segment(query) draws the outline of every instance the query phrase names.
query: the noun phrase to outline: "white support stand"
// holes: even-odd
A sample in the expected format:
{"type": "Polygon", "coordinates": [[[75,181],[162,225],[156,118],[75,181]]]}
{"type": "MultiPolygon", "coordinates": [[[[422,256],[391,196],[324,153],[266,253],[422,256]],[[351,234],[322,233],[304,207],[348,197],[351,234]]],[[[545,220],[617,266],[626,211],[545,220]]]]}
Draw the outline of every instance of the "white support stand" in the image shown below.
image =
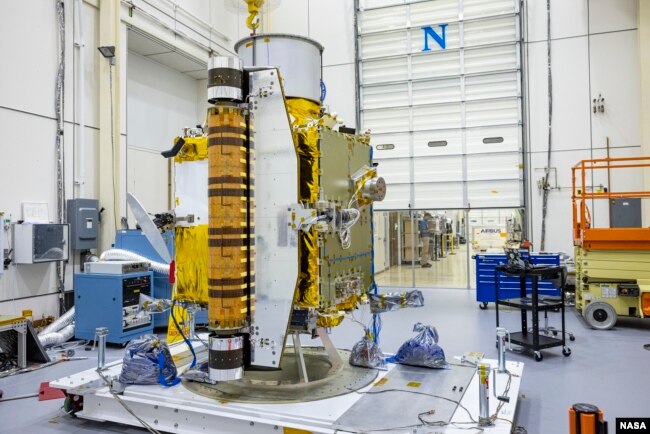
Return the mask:
{"type": "MultiPolygon", "coordinates": [[[[183,386],[165,387],[159,385],[139,386],[133,385],[126,388],[121,398],[136,414],[157,430],[173,433],[194,434],[212,432],[216,426],[221,434],[258,434],[262,433],[277,434],[283,428],[301,429],[313,433],[333,434],[347,432],[336,429],[335,422],[365,395],[352,392],[345,395],[316,401],[296,403],[260,404],[221,402],[194,393],[183,386]]],[[[51,382],[51,387],[62,389],[72,394],[83,395],[84,403],[83,410],[75,414],[80,418],[101,421],[107,421],[140,427],[139,422],[125,410],[102,383],[94,368],[51,382]]],[[[519,362],[507,362],[507,368],[513,376],[509,392],[510,402],[504,404],[493,426],[489,428],[490,434],[509,434],[517,405],[523,365],[519,362]]],[[[460,401],[469,411],[474,420],[478,420],[479,411],[478,376],[474,375],[460,401]]],[[[436,433],[455,434],[466,434],[470,415],[460,408],[452,416],[451,422],[465,422],[457,428],[452,425],[434,428],[436,433]]],[[[187,348],[184,344],[174,344],[170,349],[179,366],[183,363],[188,363],[187,348]]],[[[107,377],[119,376],[122,366],[121,360],[107,365],[103,373],[107,377]]],[[[497,374],[496,394],[503,395],[508,373],[497,374]]],[[[402,431],[411,434],[432,432],[432,426],[402,431]]],[[[497,367],[497,360],[482,360],[491,364],[493,369],[497,367]]],[[[377,380],[383,378],[389,371],[380,371],[377,380]]],[[[372,384],[359,391],[368,391],[372,384]]],[[[418,423],[417,415],[414,415],[414,424],[418,423]]],[[[390,371],[396,365],[388,365],[390,371]]],[[[198,352],[206,351],[202,347],[198,352]]]]}

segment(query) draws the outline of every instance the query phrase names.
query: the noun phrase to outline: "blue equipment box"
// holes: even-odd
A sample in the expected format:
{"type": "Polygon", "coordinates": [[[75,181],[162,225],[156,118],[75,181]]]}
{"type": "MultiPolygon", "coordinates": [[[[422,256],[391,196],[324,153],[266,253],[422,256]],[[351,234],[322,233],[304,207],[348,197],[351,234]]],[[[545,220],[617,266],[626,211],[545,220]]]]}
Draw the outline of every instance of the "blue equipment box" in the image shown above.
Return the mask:
{"type": "MultiPolygon", "coordinates": [[[[488,302],[495,302],[495,269],[497,265],[507,263],[506,254],[477,254],[474,256],[476,268],[476,301],[483,304],[483,309],[488,302]]],[[[520,297],[520,281],[518,277],[511,277],[500,272],[499,279],[499,293],[500,299],[513,298],[520,297]]],[[[560,254],[550,254],[528,253],[522,252],[522,258],[530,258],[532,265],[560,265],[560,254]]],[[[539,280],[538,285],[538,292],[540,296],[560,296],[560,289],[553,285],[550,280],[539,280]]],[[[531,281],[529,278],[526,283],[527,292],[531,291],[531,281]]]]}
{"type": "MultiPolygon", "coordinates": [[[[114,246],[115,248],[127,250],[145,257],[152,261],[164,263],[160,256],[152,246],[144,234],[141,230],[117,230],[114,246]]],[[[153,287],[157,298],[171,299],[173,286],[169,281],[168,276],[157,272],[153,272],[153,287]]],[[[154,321],[154,327],[167,327],[169,319],[169,312],[158,313],[153,315],[154,321]]],[[[171,256],[174,256],[173,244],[174,236],[174,231],[168,231],[162,234],[171,256]]]]}
{"type": "Polygon", "coordinates": [[[75,319],[75,335],[76,339],[95,340],[95,328],[100,327],[108,327],[107,343],[124,344],[135,338],[144,334],[153,333],[153,323],[149,315],[140,319],[136,318],[141,292],[153,297],[153,289],[152,284],[153,272],[139,272],[141,273],[113,274],[82,273],[74,275],[75,319]]]}
{"type": "MultiPolygon", "coordinates": [[[[154,249],[141,230],[134,229],[130,230],[117,230],[114,247],[134,252],[157,262],[164,262],[158,253],[154,249]]],[[[169,283],[168,276],[155,272],[154,273],[153,287],[157,298],[172,299],[173,284],[169,283]]],[[[169,311],[153,315],[154,319],[154,327],[167,328],[170,315],[169,311]]],[[[163,232],[163,237],[172,257],[174,256],[174,230],[163,232]]],[[[207,310],[202,310],[196,314],[195,321],[197,325],[202,324],[208,324],[207,310]]]]}

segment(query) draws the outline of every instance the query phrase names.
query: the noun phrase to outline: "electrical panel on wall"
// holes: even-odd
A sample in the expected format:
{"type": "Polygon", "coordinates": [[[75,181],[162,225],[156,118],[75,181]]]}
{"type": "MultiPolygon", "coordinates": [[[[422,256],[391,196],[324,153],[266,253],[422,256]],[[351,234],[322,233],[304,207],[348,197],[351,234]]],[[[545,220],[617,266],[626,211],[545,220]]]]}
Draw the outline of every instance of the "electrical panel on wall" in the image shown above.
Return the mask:
{"type": "Polygon", "coordinates": [[[99,208],[99,201],[94,199],[72,199],[67,201],[67,210],[68,222],[70,226],[70,242],[72,250],[80,250],[93,249],[98,247],[98,230],[99,208]]]}
{"type": "Polygon", "coordinates": [[[47,262],[62,261],[68,260],[69,253],[68,240],[68,224],[37,224],[23,223],[23,224],[13,224],[13,237],[12,244],[14,251],[14,264],[30,264],[47,262]]]}

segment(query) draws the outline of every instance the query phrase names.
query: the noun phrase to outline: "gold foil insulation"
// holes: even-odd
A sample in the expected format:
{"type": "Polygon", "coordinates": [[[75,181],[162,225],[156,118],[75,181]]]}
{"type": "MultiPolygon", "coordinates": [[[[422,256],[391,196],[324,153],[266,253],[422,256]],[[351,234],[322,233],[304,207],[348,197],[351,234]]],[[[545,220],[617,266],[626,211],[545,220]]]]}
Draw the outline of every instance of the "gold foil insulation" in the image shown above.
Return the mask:
{"type": "Polygon", "coordinates": [[[221,103],[208,110],[208,203],[209,207],[208,246],[209,261],[208,270],[208,317],[210,329],[232,330],[244,327],[251,312],[254,295],[253,261],[254,257],[253,190],[253,180],[250,176],[252,160],[252,140],[247,148],[246,133],[246,120],[242,109],[228,103],[221,103]]]}
{"type": "MultiPolygon", "coordinates": [[[[185,143],[179,152],[174,158],[175,163],[180,163],[188,161],[196,161],[203,160],[208,158],[208,141],[207,137],[204,136],[200,137],[184,137],[183,139],[185,143]]],[[[179,139],[178,137],[174,141],[175,144],[179,139]]]]}
{"type": "MultiPolygon", "coordinates": [[[[292,120],[292,134],[299,162],[298,197],[299,201],[304,204],[313,204],[317,202],[319,197],[319,160],[320,156],[318,146],[319,135],[316,123],[310,121],[319,119],[320,105],[306,99],[293,98],[286,101],[287,108],[292,120]]],[[[294,296],[294,306],[299,307],[319,307],[319,253],[318,234],[313,227],[308,233],[298,231],[299,273],[294,296]]]]}
{"type": "Polygon", "coordinates": [[[292,118],[292,132],[295,146],[299,162],[299,201],[305,203],[316,203],[319,198],[319,161],[320,155],[318,147],[318,130],[315,122],[308,126],[312,120],[317,120],[319,116],[320,106],[310,100],[297,98],[291,98],[286,101],[288,111],[292,118]]]}
{"type": "Polygon", "coordinates": [[[328,313],[320,314],[317,319],[317,326],[320,327],[330,328],[338,326],[345,319],[344,314],[338,311],[332,313],[328,313]]]}
{"type": "Polygon", "coordinates": [[[207,224],[190,227],[183,227],[177,226],[175,229],[175,254],[176,284],[173,299],[204,304],[208,304],[208,226],[207,224]]]}
{"type": "Polygon", "coordinates": [[[377,169],[373,167],[367,167],[364,172],[360,177],[355,180],[354,184],[355,194],[357,205],[360,207],[372,204],[373,201],[371,199],[365,198],[363,196],[362,190],[364,183],[373,178],[377,177],[377,169]]]}
{"type": "Polygon", "coordinates": [[[353,310],[357,305],[359,301],[359,297],[353,294],[340,303],[336,305],[336,309],[332,310],[331,312],[327,311],[317,317],[317,326],[320,327],[329,327],[329,328],[337,326],[343,321],[344,317],[344,312],[353,310]]]}

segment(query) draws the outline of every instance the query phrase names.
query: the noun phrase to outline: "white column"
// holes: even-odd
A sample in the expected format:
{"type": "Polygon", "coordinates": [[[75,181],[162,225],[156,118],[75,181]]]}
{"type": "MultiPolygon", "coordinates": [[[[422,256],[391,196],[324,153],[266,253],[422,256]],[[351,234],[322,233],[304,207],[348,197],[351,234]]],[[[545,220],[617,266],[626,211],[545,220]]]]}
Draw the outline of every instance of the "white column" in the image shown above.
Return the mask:
{"type": "Polygon", "coordinates": [[[100,206],[105,208],[102,218],[100,237],[100,250],[109,249],[114,240],[116,228],[119,227],[121,205],[124,201],[121,192],[121,146],[120,125],[121,65],[122,59],[120,41],[120,0],[102,0],[99,4],[99,46],[115,46],[115,65],[111,65],[109,59],[100,59],[99,68],[99,194],[100,206]]]}
{"type": "MultiPolygon", "coordinates": [[[[641,126],[641,155],[646,156],[650,156],[650,2],[644,0],[639,1],[638,25],[640,66],[641,112],[640,120],[641,126]]],[[[646,227],[650,226],[650,199],[644,199],[643,214],[643,226],[646,227]]],[[[650,191],[650,168],[645,168],[644,173],[644,191],[650,191]]]]}

